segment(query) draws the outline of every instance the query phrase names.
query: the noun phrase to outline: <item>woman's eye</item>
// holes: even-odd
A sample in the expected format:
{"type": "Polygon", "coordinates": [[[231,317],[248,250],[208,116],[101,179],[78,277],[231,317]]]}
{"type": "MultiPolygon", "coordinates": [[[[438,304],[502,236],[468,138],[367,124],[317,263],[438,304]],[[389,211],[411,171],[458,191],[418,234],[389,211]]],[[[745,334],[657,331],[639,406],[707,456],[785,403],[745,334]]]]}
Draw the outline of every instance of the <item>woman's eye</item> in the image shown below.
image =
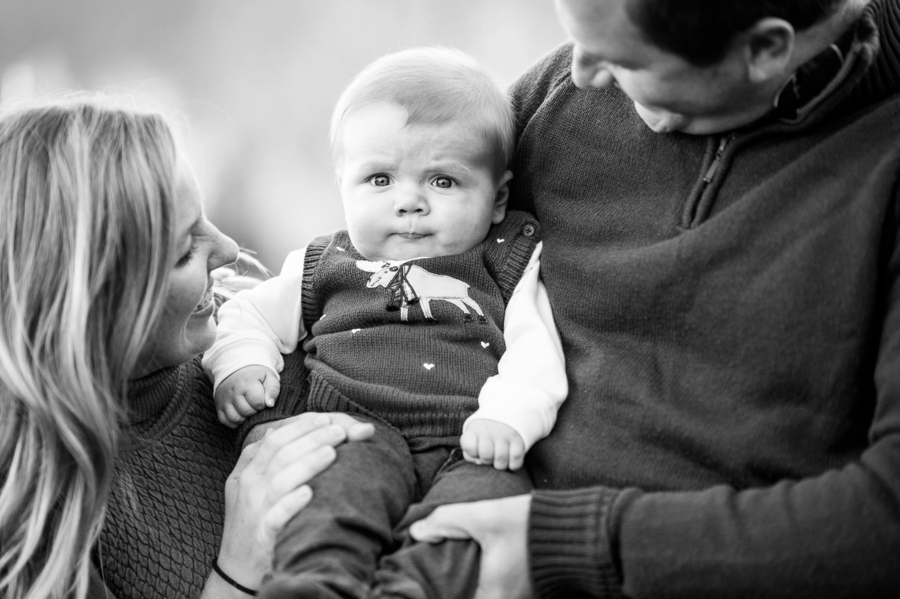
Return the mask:
{"type": "Polygon", "coordinates": [[[390,184],[390,178],[386,175],[375,175],[370,178],[370,182],[375,186],[380,187],[386,186],[390,184]]]}
{"type": "Polygon", "coordinates": [[[439,188],[445,189],[449,189],[453,186],[453,182],[450,178],[446,177],[438,177],[433,181],[433,185],[439,188]]]}
{"type": "Polygon", "coordinates": [[[192,241],[191,245],[188,251],[180,257],[176,263],[176,266],[179,267],[186,265],[190,261],[194,254],[196,247],[196,242],[192,241]]]}

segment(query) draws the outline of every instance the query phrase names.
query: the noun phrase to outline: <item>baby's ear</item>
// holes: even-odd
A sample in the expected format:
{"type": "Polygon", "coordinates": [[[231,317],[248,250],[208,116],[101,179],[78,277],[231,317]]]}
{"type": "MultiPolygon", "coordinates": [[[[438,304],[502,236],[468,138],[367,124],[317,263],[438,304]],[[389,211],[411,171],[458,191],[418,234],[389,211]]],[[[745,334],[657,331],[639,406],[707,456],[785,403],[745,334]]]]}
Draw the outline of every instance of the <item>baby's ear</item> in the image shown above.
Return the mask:
{"type": "Polygon", "coordinates": [[[492,220],[492,224],[498,224],[503,221],[508,203],[509,197],[509,182],[512,178],[512,172],[507,169],[497,182],[493,207],[492,220]]]}

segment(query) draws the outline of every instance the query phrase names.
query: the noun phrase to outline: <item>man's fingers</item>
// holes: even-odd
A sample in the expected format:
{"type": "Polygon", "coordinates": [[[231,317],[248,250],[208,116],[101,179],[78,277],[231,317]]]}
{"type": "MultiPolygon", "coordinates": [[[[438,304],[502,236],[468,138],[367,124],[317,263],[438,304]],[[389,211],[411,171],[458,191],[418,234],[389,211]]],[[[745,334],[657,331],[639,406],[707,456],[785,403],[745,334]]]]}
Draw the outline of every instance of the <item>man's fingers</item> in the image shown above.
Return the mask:
{"type": "Polygon", "coordinates": [[[413,523],[409,530],[410,534],[415,540],[423,542],[434,543],[449,539],[472,539],[471,535],[460,523],[464,520],[465,504],[439,506],[425,519],[413,523]]]}

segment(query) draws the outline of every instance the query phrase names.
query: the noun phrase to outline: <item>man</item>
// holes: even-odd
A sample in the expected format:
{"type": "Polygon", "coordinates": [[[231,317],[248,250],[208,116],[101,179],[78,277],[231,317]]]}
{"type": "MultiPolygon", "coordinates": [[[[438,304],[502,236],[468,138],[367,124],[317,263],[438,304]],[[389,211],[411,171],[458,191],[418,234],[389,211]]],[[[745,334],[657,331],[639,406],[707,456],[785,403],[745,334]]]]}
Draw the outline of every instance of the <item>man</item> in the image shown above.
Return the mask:
{"type": "Polygon", "coordinates": [[[441,508],[412,529],[419,540],[474,536],[484,549],[479,597],[792,597],[896,597],[900,591],[900,86],[900,0],[557,0],[558,14],[574,43],[555,50],[512,88],[521,124],[511,204],[535,212],[543,226],[542,270],[565,349],[571,390],[552,434],[531,452],[529,466],[538,489],[532,496],[441,508]]]}

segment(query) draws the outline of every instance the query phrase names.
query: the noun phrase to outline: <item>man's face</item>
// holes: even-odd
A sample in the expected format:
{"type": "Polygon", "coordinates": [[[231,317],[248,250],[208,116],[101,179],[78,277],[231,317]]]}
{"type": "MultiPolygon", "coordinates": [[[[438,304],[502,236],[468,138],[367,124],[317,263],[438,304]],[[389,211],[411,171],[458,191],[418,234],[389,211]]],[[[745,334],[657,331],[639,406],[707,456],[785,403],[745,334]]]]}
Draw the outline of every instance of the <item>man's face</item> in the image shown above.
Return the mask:
{"type": "Polygon", "coordinates": [[[774,90],[749,82],[743,46],[735,44],[721,61],[708,67],[695,66],[679,56],[665,51],[645,40],[641,32],[631,20],[625,10],[628,0],[556,0],[557,10],[561,22],[574,41],[572,79],[579,88],[599,88],[615,84],[634,101],[638,114],[653,131],[663,133],[678,131],[691,134],[709,134],[729,130],[756,120],[770,109],[774,90]]]}

